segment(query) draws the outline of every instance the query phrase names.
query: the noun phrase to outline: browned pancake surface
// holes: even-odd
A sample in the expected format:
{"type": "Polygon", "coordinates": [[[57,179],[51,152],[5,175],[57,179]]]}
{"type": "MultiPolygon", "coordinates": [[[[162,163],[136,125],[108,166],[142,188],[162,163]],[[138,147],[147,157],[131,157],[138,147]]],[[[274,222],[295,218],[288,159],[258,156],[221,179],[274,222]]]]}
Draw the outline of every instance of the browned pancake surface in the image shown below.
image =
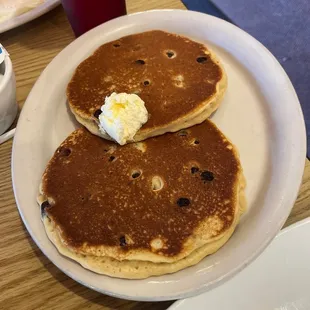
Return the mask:
{"type": "Polygon", "coordinates": [[[136,248],[150,249],[150,242],[159,235],[166,245],[160,252],[164,255],[173,256],[179,253],[186,238],[190,236],[199,223],[211,216],[217,215],[224,224],[218,234],[225,231],[231,226],[235,216],[237,179],[240,165],[234,154],[230,144],[209,120],[184,131],[153,138],[141,143],[125,145],[121,147],[91,134],[84,128],[79,129],[67,138],[54,154],[43,176],[42,193],[54,202],[45,211],[61,229],[66,240],[71,246],[80,247],[85,241],[90,245],[99,245],[120,246],[125,250],[136,248]],[[162,190],[154,190],[153,177],[159,177],[163,182],[162,190]]]}
{"type": "Polygon", "coordinates": [[[204,45],[176,35],[160,31],[151,31],[139,34],[131,35],[103,45],[90,57],[79,65],[67,89],[67,94],[70,105],[79,115],[85,115],[91,118],[94,114],[104,103],[104,98],[114,92],[137,93],[145,102],[150,118],[143,128],[151,128],[164,126],[195,110],[204,101],[209,99],[216,91],[216,85],[222,78],[221,68],[210,58],[209,53],[204,45]]]}

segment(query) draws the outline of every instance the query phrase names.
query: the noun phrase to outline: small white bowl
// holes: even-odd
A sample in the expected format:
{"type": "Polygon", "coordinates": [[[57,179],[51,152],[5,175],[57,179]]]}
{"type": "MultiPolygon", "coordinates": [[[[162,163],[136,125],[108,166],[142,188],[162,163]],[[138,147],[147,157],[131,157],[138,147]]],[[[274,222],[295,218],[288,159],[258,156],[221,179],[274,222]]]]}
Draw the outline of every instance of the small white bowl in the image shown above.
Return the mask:
{"type": "Polygon", "coordinates": [[[0,135],[4,133],[12,124],[16,116],[18,108],[16,101],[16,84],[15,77],[11,60],[7,55],[4,61],[0,65],[0,135]]]}

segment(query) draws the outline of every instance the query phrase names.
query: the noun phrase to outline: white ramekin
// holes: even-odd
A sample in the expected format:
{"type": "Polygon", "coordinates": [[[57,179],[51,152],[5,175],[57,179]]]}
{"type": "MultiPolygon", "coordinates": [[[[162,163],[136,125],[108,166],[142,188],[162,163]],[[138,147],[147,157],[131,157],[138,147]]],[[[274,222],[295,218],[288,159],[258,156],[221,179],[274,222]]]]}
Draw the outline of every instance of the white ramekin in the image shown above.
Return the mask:
{"type": "Polygon", "coordinates": [[[12,124],[16,116],[18,108],[16,101],[16,84],[15,77],[11,60],[10,60],[9,56],[5,56],[4,62],[0,65],[2,70],[4,67],[4,75],[0,82],[0,135],[4,133],[12,124]]]}

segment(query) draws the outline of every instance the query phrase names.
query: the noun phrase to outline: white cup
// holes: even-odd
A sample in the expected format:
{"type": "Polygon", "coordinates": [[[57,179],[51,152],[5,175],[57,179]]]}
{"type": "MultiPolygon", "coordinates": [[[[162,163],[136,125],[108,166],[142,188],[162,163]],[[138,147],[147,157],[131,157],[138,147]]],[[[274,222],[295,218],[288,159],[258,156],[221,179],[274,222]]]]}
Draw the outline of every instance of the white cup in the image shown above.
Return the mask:
{"type": "Polygon", "coordinates": [[[4,133],[12,124],[16,116],[18,108],[16,101],[16,84],[15,77],[11,60],[7,55],[4,60],[0,65],[0,135],[4,133]]]}

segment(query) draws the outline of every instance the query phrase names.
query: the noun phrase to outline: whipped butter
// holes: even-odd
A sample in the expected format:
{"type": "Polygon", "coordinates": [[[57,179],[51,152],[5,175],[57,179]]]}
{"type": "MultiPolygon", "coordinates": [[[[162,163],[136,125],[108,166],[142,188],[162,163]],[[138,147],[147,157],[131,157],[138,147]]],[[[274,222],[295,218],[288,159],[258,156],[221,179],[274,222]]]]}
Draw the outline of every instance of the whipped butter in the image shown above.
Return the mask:
{"type": "Polygon", "coordinates": [[[143,100],[137,94],[117,93],[115,92],[105,98],[105,104],[101,108],[102,112],[99,117],[99,129],[103,134],[107,134],[118,143],[122,145],[132,141],[135,135],[142,126],[142,125],[146,123],[148,119],[148,113],[143,100]]]}

